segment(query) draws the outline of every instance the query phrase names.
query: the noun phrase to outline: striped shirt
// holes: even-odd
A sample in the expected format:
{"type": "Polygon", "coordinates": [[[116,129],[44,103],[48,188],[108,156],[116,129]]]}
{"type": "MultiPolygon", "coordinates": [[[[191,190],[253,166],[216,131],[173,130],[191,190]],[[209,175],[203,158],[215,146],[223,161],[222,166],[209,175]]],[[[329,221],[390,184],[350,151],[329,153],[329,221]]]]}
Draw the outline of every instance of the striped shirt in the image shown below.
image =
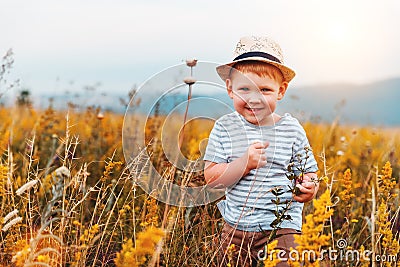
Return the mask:
{"type": "MultiPolygon", "coordinates": [[[[221,117],[217,120],[210,134],[204,160],[219,163],[229,163],[242,156],[247,150],[249,146],[255,142],[270,142],[265,151],[267,159],[266,166],[252,170],[234,185],[227,188],[225,194],[227,199],[220,201],[217,205],[225,221],[240,230],[251,231],[269,230],[273,229],[270,225],[276,218],[273,212],[277,207],[272,201],[277,199],[270,191],[275,188],[282,188],[284,193],[279,196],[281,202],[292,200],[292,194],[290,190],[291,182],[287,177],[288,171],[287,167],[292,161],[296,165],[292,168],[297,176],[301,173],[295,168],[301,165],[305,168],[305,173],[318,171],[317,164],[311,151],[306,154],[305,148],[310,146],[305,131],[298,121],[289,114],[285,114],[274,126],[259,126],[252,124],[246,120],[236,111],[221,117]]],[[[290,228],[301,231],[303,204],[293,200],[289,210],[286,214],[291,216],[291,220],[283,220],[280,228],[290,228]]],[[[284,207],[283,203],[280,208],[284,207]]]]}

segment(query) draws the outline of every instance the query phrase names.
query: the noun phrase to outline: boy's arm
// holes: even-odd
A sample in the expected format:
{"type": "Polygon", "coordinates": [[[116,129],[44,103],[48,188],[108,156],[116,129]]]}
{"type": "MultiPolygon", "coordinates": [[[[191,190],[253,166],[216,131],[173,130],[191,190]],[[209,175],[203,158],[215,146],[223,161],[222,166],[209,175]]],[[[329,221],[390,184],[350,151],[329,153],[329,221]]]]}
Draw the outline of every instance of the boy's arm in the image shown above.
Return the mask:
{"type": "Polygon", "coordinates": [[[227,187],[233,185],[238,182],[241,178],[250,172],[250,170],[264,166],[267,163],[265,153],[265,149],[270,144],[266,143],[256,142],[250,146],[245,154],[233,161],[229,163],[218,163],[207,161],[205,161],[205,166],[204,173],[205,179],[208,185],[212,187],[227,187]]]}
{"type": "Polygon", "coordinates": [[[204,176],[206,181],[209,186],[217,188],[224,188],[234,184],[244,176],[251,170],[247,170],[246,165],[242,158],[238,158],[237,160],[230,163],[218,163],[206,161],[205,164],[204,176]]]}
{"type": "Polygon", "coordinates": [[[294,196],[294,200],[298,201],[299,202],[307,202],[315,198],[319,188],[319,182],[314,182],[313,180],[317,181],[317,177],[316,173],[312,172],[313,173],[308,173],[304,174],[303,182],[300,184],[295,185],[299,188],[302,193],[302,194],[294,196]]]}

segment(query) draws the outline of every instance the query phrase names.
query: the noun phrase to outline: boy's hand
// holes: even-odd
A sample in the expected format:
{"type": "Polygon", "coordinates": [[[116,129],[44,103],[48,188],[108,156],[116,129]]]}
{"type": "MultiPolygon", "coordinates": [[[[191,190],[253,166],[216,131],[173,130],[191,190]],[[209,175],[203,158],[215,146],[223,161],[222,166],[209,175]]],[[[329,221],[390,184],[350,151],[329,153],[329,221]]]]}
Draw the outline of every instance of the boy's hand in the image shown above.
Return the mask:
{"type": "Polygon", "coordinates": [[[313,199],[316,195],[319,188],[319,184],[318,182],[314,182],[310,179],[313,177],[313,178],[317,178],[315,174],[316,173],[306,173],[303,178],[303,182],[296,185],[300,191],[302,193],[298,195],[294,195],[294,200],[298,201],[299,202],[307,202],[313,199]]]}
{"type": "Polygon", "coordinates": [[[247,151],[244,156],[244,157],[247,162],[247,168],[246,173],[251,170],[265,166],[267,163],[267,159],[265,153],[265,149],[269,146],[268,142],[264,143],[258,142],[256,142],[249,146],[249,147],[247,151]]]}
{"type": "Polygon", "coordinates": [[[269,144],[268,142],[266,143],[257,142],[252,144],[242,156],[229,163],[220,163],[210,162],[206,161],[204,172],[205,179],[208,185],[215,188],[218,187],[226,187],[231,186],[235,184],[244,176],[249,173],[250,170],[264,166],[268,162],[265,153],[265,148],[267,148],[269,144]]]}

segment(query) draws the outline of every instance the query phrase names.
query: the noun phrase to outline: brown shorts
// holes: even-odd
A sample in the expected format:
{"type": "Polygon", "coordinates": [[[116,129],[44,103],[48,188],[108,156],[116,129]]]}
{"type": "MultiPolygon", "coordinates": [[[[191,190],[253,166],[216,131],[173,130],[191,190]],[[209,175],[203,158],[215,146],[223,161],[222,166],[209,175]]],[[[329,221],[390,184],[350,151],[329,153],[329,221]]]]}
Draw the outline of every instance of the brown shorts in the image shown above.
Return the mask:
{"type": "MultiPolygon", "coordinates": [[[[229,262],[231,267],[238,266],[257,266],[259,260],[265,259],[264,250],[269,238],[271,231],[257,232],[249,232],[236,229],[227,223],[224,223],[221,235],[218,260],[218,266],[226,266],[229,262]],[[232,243],[235,245],[234,248],[230,247],[232,243]]],[[[295,248],[294,235],[302,233],[293,229],[286,229],[279,229],[277,233],[278,244],[275,249],[285,251],[287,256],[291,248],[295,248]]],[[[289,266],[287,262],[283,261],[276,266],[282,267],[289,266]]],[[[286,254],[280,254],[284,259],[286,254]]]]}

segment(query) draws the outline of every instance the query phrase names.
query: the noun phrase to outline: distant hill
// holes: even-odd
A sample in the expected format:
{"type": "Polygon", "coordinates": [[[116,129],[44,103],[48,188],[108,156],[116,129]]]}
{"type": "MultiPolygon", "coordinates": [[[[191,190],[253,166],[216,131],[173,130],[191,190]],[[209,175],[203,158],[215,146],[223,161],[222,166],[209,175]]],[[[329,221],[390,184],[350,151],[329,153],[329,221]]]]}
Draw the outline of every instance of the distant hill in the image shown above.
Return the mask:
{"type": "Polygon", "coordinates": [[[294,88],[289,88],[285,99],[281,103],[280,110],[288,110],[293,113],[302,114],[305,119],[319,119],[323,121],[330,121],[339,115],[341,123],[350,124],[359,124],[366,125],[366,124],[387,126],[400,125],[400,107],[399,103],[400,95],[400,78],[394,78],[363,85],[341,84],[313,86],[294,88]]]}
{"type": "MultiPolygon", "coordinates": [[[[400,120],[400,78],[394,78],[363,85],[345,84],[323,84],[316,86],[289,87],[286,96],[279,104],[277,112],[281,114],[288,112],[302,120],[309,120],[325,122],[330,122],[339,116],[341,124],[351,124],[385,126],[400,126],[400,120]]],[[[43,95],[39,97],[42,101],[41,106],[48,105],[48,101],[43,100],[52,97],[55,108],[66,108],[67,101],[84,105],[94,105],[99,106],[104,110],[109,110],[120,113],[125,113],[125,108],[120,102],[120,98],[127,100],[126,94],[111,93],[106,95],[76,99],[62,95],[43,95]]],[[[216,111],[222,112],[220,106],[224,105],[224,112],[233,107],[231,101],[224,90],[219,90],[217,94],[199,94],[199,90],[194,90],[193,98],[200,101],[193,101],[190,107],[190,114],[210,116],[216,111]],[[207,101],[204,97],[213,99],[216,101],[207,101]]],[[[159,112],[168,113],[187,99],[186,88],[182,90],[167,94],[159,99],[159,112]]],[[[154,100],[150,100],[144,97],[136,112],[142,113],[150,110],[154,111],[154,100]]],[[[183,112],[185,105],[181,104],[175,112],[183,112]]]]}

